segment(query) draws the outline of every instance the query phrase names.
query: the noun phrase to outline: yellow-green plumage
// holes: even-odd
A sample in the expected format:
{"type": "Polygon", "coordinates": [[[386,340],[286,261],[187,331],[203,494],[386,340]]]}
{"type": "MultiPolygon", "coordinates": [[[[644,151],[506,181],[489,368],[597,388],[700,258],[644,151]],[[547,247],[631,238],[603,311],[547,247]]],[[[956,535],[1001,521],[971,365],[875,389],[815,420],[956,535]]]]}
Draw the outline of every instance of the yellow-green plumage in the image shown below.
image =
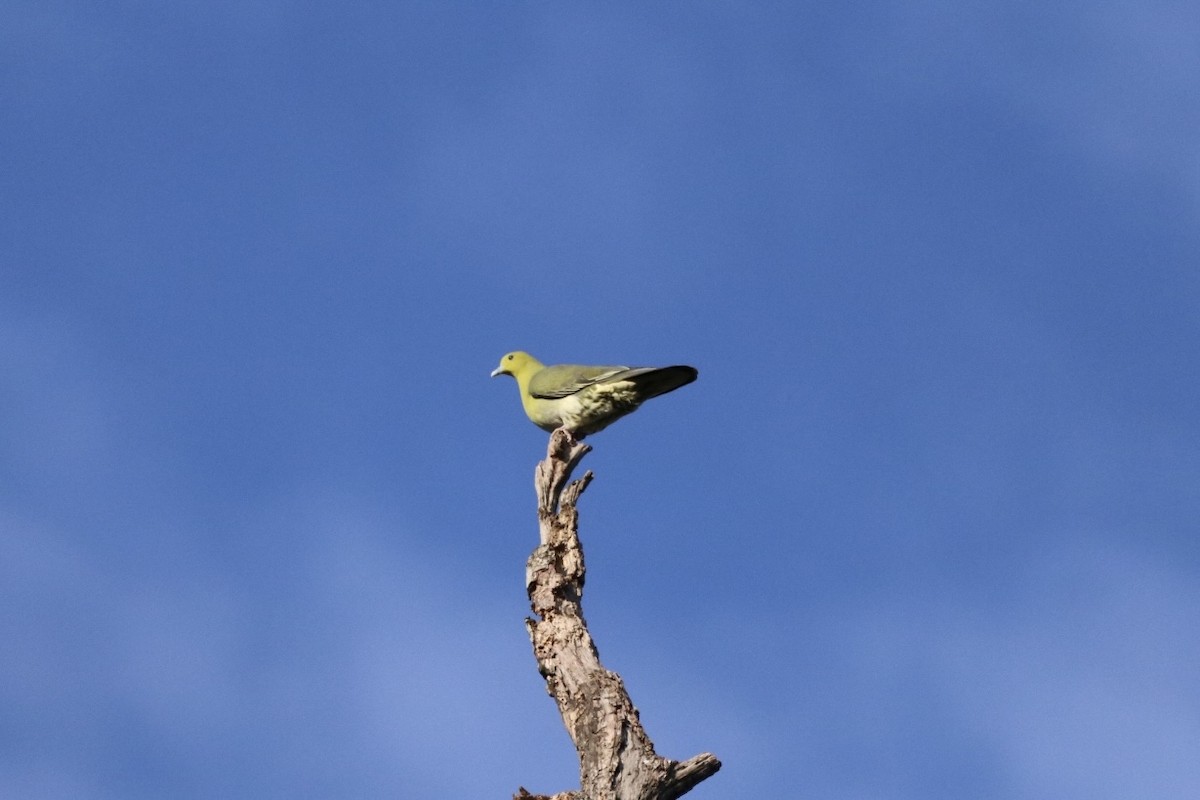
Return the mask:
{"type": "Polygon", "coordinates": [[[565,426],[577,439],[599,431],[619,418],[635,410],[646,400],[671,391],[695,380],[698,374],[696,369],[686,365],[634,368],[622,366],[545,365],[526,353],[518,351],[504,355],[492,376],[506,374],[515,377],[526,415],[537,425],[548,432],[565,426]]]}

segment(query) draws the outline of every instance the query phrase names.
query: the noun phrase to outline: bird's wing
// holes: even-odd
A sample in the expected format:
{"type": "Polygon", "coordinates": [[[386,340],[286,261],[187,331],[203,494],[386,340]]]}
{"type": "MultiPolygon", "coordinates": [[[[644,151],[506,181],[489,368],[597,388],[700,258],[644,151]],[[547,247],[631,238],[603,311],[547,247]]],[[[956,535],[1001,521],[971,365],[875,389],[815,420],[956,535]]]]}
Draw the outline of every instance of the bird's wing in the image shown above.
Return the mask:
{"type": "Polygon", "coordinates": [[[543,399],[559,399],[576,393],[583,389],[630,371],[628,367],[620,366],[557,365],[544,368],[536,373],[531,379],[529,385],[530,396],[543,399]]]}

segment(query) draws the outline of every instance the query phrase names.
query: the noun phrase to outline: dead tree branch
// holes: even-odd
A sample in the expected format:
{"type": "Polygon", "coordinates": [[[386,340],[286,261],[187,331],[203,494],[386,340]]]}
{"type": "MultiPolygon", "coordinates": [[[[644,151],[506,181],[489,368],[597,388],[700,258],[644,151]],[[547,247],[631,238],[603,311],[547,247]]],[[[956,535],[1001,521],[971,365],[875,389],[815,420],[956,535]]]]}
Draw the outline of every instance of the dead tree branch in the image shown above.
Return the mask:
{"type": "Polygon", "coordinates": [[[592,479],[591,471],[569,484],[571,473],[591,447],[574,440],[564,429],[552,433],[546,459],[538,464],[535,478],[541,543],[527,561],[527,591],[535,618],[525,620],[541,675],[545,678],[548,692],[554,699],[580,758],[581,789],[548,796],[531,794],[521,787],[513,800],[674,800],[717,771],[722,764],[708,752],[679,763],[657,755],[619,676],[603,668],[582,614],[581,601],[585,575],[583,552],[578,538],[576,501],[592,479]]]}

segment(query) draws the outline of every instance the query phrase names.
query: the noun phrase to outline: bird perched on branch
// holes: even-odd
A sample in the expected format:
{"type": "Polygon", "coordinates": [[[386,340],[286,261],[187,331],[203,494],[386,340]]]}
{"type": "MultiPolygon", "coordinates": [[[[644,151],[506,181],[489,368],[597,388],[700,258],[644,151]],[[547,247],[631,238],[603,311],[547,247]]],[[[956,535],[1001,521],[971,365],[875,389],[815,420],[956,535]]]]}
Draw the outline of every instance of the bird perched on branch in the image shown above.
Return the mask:
{"type": "Polygon", "coordinates": [[[695,380],[699,374],[695,368],[685,365],[633,368],[622,366],[544,365],[526,352],[517,351],[505,354],[491,376],[510,375],[516,379],[525,414],[540,428],[551,431],[564,426],[577,440],[603,429],[621,417],[634,411],[646,400],[674,390],[695,380]]]}

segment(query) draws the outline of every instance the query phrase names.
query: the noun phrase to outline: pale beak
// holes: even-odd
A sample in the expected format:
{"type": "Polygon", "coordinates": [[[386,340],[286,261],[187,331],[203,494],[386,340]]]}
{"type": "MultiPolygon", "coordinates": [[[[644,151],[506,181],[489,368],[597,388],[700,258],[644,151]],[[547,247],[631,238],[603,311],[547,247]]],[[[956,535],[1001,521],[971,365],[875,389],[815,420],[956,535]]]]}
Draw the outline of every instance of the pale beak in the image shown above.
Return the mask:
{"type": "Polygon", "coordinates": [[[490,377],[495,377],[503,373],[503,367],[498,367],[490,373],[490,377]]]}

